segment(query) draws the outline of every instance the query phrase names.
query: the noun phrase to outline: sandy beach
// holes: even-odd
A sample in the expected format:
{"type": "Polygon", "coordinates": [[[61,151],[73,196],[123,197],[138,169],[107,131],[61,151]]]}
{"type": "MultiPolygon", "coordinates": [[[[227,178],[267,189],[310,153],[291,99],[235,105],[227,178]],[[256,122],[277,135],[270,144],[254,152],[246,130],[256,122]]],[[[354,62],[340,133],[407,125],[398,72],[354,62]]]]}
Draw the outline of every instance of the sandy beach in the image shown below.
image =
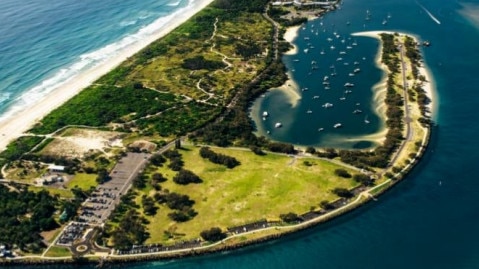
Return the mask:
{"type": "Polygon", "coordinates": [[[122,51],[114,58],[88,71],[83,73],[57,88],[31,106],[20,111],[10,118],[0,123],[0,151],[5,149],[9,142],[20,136],[50,112],[61,105],[102,76],[151,43],[167,34],[186,21],[202,9],[208,5],[214,0],[197,0],[191,5],[163,27],[148,37],[138,42],[122,51]]]}
{"type": "MultiPolygon", "coordinates": [[[[419,68],[419,73],[425,77],[426,81],[423,86],[424,91],[431,101],[429,108],[433,116],[437,105],[436,103],[437,97],[434,91],[434,81],[432,78],[432,74],[423,62],[419,68]]],[[[390,34],[394,34],[398,32],[380,31],[366,31],[364,32],[360,32],[351,34],[354,36],[364,36],[373,38],[380,39],[380,34],[383,33],[390,34]]],[[[413,37],[417,43],[418,41],[418,37],[410,34],[398,33],[402,35],[407,35],[413,37]]]]}

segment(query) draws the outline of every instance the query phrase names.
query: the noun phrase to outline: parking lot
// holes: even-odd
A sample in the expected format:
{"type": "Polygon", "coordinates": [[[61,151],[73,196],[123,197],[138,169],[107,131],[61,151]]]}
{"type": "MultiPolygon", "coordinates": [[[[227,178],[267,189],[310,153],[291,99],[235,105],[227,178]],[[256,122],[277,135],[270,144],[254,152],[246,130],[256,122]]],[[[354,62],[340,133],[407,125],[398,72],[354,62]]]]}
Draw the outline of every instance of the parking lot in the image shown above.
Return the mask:
{"type": "Polygon", "coordinates": [[[145,167],[149,158],[150,154],[142,153],[128,153],[127,156],[123,157],[116,165],[110,174],[111,180],[97,186],[96,190],[92,194],[83,204],[79,216],[79,221],[95,225],[102,225],[120,201],[120,197],[128,191],[132,184],[132,182],[145,167]]]}

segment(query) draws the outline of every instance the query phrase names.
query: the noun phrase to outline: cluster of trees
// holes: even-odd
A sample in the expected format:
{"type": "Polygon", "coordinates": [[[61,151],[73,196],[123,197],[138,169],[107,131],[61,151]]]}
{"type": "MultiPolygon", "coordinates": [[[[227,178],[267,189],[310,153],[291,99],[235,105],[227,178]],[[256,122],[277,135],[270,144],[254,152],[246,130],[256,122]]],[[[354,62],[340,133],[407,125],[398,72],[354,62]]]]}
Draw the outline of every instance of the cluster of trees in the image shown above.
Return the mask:
{"type": "Polygon", "coordinates": [[[236,158],[232,157],[212,151],[209,147],[202,147],[199,152],[201,157],[209,160],[212,162],[217,164],[221,164],[231,169],[239,165],[240,165],[240,163],[236,158]]]}
{"type": "Polygon", "coordinates": [[[189,220],[198,214],[192,207],[195,202],[194,200],[191,200],[189,196],[180,194],[174,192],[170,193],[165,192],[163,193],[156,193],[154,197],[159,204],[166,204],[170,209],[175,210],[167,215],[172,220],[179,222],[184,222],[189,220]]]}
{"type": "Polygon", "coordinates": [[[288,223],[294,223],[299,221],[300,220],[299,216],[296,213],[291,212],[284,214],[280,214],[280,218],[283,222],[288,223]]]}
{"type": "Polygon", "coordinates": [[[182,185],[186,185],[192,183],[201,183],[203,182],[201,178],[192,172],[192,171],[184,169],[180,169],[177,174],[173,177],[173,181],[178,184],[182,185]]]}
{"type": "Polygon", "coordinates": [[[305,17],[294,17],[294,16],[288,19],[287,19],[282,16],[289,14],[291,12],[281,7],[273,7],[269,9],[268,14],[269,16],[279,23],[285,28],[297,25],[301,25],[309,20],[305,17]]]}
{"type": "Polygon", "coordinates": [[[262,53],[262,48],[257,43],[252,40],[248,40],[244,42],[242,42],[239,40],[235,40],[235,53],[243,57],[243,59],[249,59],[256,56],[257,55],[262,53]]]}
{"type": "Polygon", "coordinates": [[[40,234],[43,231],[51,230],[58,227],[58,225],[54,218],[54,214],[59,204],[58,198],[50,195],[47,191],[43,190],[39,192],[28,191],[26,187],[17,186],[18,189],[13,191],[4,185],[0,185],[0,226],[2,231],[0,233],[0,242],[10,245],[13,245],[25,251],[39,252],[44,246],[43,239],[40,234]]]}
{"type": "Polygon", "coordinates": [[[352,192],[345,188],[338,188],[340,187],[333,189],[332,192],[333,193],[340,197],[345,198],[351,198],[355,195],[352,192]]]}
{"type": "Polygon", "coordinates": [[[129,250],[134,245],[139,245],[143,244],[145,240],[149,237],[149,233],[147,231],[145,226],[148,222],[145,218],[140,215],[136,210],[130,208],[122,218],[117,226],[112,233],[112,238],[114,245],[116,249],[125,250],[129,250]]]}
{"type": "Polygon", "coordinates": [[[182,155],[176,150],[168,150],[163,153],[163,155],[167,158],[168,158],[170,162],[168,166],[171,170],[175,171],[179,171],[183,168],[184,164],[184,162],[182,159],[182,155]]]}
{"type": "Polygon", "coordinates": [[[205,69],[211,71],[212,71],[226,67],[225,63],[221,61],[208,60],[206,59],[201,55],[197,55],[196,57],[184,59],[182,64],[181,67],[186,69],[195,70],[205,69]]]}
{"type": "Polygon", "coordinates": [[[352,176],[347,170],[339,168],[340,169],[335,169],[334,174],[335,172],[335,175],[345,178],[351,178],[352,176]]]}
{"type": "Polygon", "coordinates": [[[226,233],[223,232],[220,228],[216,227],[212,227],[211,229],[205,230],[200,233],[200,235],[203,239],[207,241],[214,242],[219,241],[225,238],[226,238],[226,233]]]}
{"type": "Polygon", "coordinates": [[[269,0],[218,0],[213,3],[214,8],[215,7],[221,9],[223,9],[235,11],[258,12],[262,12],[266,6],[268,4],[269,0]]]}
{"type": "Polygon", "coordinates": [[[158,209],[158,208],[156,205],[155,200],[151,197],[143,194],[141,202],[143,210],[145,214],[145,215],[152,216],[156,214],[158,209]]]}
{"type": "Polygon", "coordinates": [[[0,154],[0,159],[4,159],[6,161],[11,161],[18,160],[23,155],[31,150],[37,145],[44,139],[43,137],[29,136],[23,136],[18,138],[9,144],[8,144],[6,149],[2,152],[0,154]]]}
{"type": "Polygon", "coordinates": [[[370,186],[374,185],[374,178],[371,177],[367,175],[363,174],[355,174],[353,177],[353,179],[357,182],[362,184],[362,185],[367,187],[370,186]]]}
{"type": "Polygon", "coordinates": [[[274,142],[270,142],[267,147],[268,147],[269,150],[273,152],[277,152],[289,154],[293,154],[296,153],[296,152],[293,145],[288,143],[274,142]]]}

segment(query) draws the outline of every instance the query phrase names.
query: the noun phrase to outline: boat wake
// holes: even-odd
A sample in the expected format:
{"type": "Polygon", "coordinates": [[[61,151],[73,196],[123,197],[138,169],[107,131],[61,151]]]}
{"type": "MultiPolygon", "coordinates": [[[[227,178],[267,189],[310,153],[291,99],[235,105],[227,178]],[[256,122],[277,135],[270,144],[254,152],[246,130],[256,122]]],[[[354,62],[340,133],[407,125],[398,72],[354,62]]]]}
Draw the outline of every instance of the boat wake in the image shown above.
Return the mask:
{"type": "Polygon", "coordinates": [[[417,1],[416,2],[428,15],[433,21],[440,25],[441,23],[433,14],[417,1]]]}

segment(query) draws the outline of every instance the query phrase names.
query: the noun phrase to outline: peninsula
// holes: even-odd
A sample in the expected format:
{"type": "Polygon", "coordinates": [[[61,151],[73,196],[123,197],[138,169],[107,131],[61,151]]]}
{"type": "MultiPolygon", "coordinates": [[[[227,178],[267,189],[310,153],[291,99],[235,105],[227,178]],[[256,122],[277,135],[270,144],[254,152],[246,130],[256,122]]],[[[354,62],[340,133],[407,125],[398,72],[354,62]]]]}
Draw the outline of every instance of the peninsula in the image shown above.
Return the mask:
{"type": "MultiPolygon", "coordinates": [[[[184,17],[189,19],[166,35],[150,44],[103,76],[90,76],[85,89],[72,91],[73,98],[61,97],[57,108],[28,116],[18,132],[1,129],[11,141],[0,154],[1,176],[0,192],[2,197],[0,223],[6,229],[0,239],[0,263],[114,262],[173,258],[227,250],[272,239],[331,219],[372,200],[404,177],[420,159],[427,146],[430,134],[432,89],[431,78],[422,60],[417,39],[401,33],[383,32],[363,32],[355,34],[380,39],[377,63],[388,74],[381,101],[387,106],[383,116],[387,126],[382,144],[371,151],[307,148],[303,150],[293,145],[254,136],[254,127],[248,113],[251,102],[272,88],[284,85],[288,78],[281,56],[292,48],[290,42],[281,37],[293,34],[286,28],[304,23],[311,14],[310,6],[314,6],[314,17],[336,8],[339,2],[280,1],[272,3],[266,0],[217,0],[201,1],[184,17]],[[301,8],[306,6],[308,10],[302,13],[301,8]]],[[[283,90],[294,92],[286,85],[283,90]]]]}

